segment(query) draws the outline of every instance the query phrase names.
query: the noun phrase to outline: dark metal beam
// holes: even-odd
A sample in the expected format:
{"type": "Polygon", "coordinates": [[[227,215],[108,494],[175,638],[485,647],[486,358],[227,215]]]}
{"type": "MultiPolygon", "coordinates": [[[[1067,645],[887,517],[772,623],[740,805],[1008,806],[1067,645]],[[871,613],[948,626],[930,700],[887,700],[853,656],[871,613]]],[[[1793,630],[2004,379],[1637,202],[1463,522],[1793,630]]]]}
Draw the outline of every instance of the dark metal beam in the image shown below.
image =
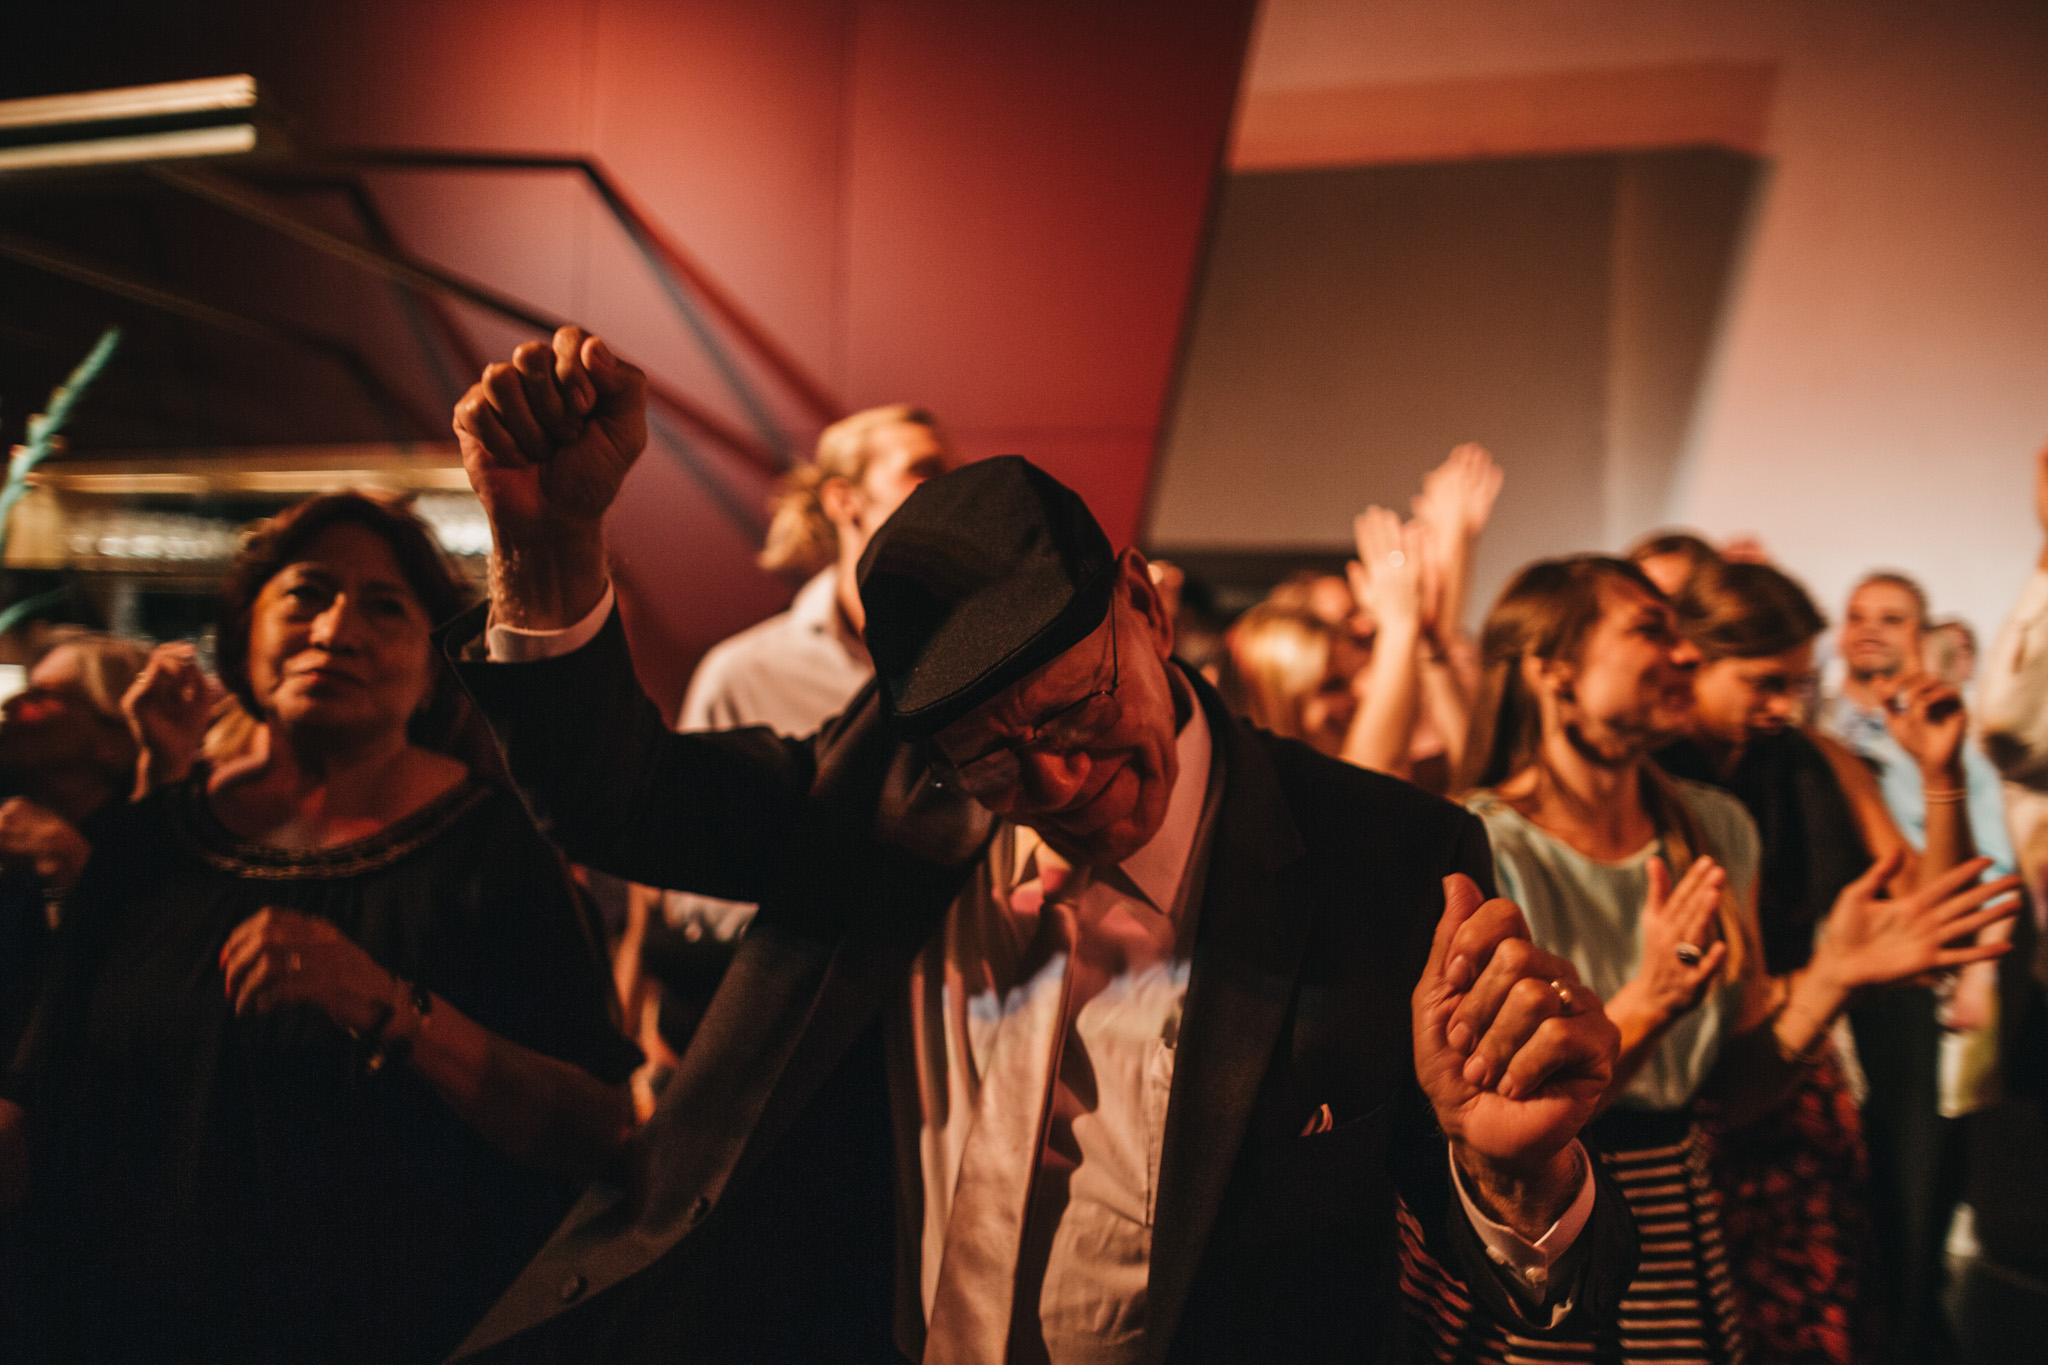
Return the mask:
{"type": "Polygon", "coordinates": [[[531,154],[395,149],[350,149],[323,153],[329,159],[356,165],[398,169],[444,169],[574,171],[584,176],[632,237],[690,286],[790,389],[820,422],[830,422],[845,414],[843,406],[769,332],[623,189],[597,158],[562,154],[531,154]]]}
{"type": "Polygon", "coordinates": [[[316,331],[235,312],[116,273],[51,247],[11,233],[0,232],[0,256],[76,283],[208,326],[267,344],[297,346],[322,355],[345,369],[387,419],[395,416],[429,439],[440,434],[443,425],[422,413],[389,386],[362,355],[348,343],[316,331]]]}
{"type": "MultiPolygon", "coordinates": [[[[527,327],[543,338],[567,322],[448,271],[397,254],[366,247],[299,219],[254,190],[216,174],[159,166],[150,173],[162,182],[359,267],[422,292],[448,294],[527,327]]],[[[785,465],[776,456],[676,390],[649,377],[649,398],[669,409],[674,416],[725,448],[770,472],[780,472],[785,465]]]]}

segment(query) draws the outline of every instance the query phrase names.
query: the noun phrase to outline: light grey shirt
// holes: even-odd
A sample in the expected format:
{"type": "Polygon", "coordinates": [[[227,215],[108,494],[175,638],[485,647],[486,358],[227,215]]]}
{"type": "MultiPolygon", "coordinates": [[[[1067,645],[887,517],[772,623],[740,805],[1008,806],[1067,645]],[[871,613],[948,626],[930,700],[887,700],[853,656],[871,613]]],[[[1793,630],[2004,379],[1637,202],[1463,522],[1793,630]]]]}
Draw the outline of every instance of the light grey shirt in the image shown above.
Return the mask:
{"type": "Polygon", "coordinates": [[[815,732],[823,722],[840,713],[874,673],[867,651],[838,608],[836,566],[817,574],[798,591],[789,608],[715,645],[703,658],[691,680],[676,724],[679,730],[712,730],[763,724],[784,735],[799,736],[815,732]]]}
{"type": "MultiPolygon", "coordinates": [[[[1490,792],[1479,792],[1466,802],[1485,824],[1491,842],[1500,894],[1521,906],[1536,944],[1570,960],[1588,986],[1608,1000],[1639,971],[1643,958],[1642,912],[1652,857],[1671,862],[1661,835],[1625,860],[1610,863],[1591,859],[1544,831],[1490,792]]],[[[1617,1102],[1629,1107],[1673,1112],[1686,1107],[1717,1060],[1725,1025],[1737,1016],[1742,986],[1732,981],[1709,993],[1699,1006],[1673,1023],[1617,1102]]],[[[1753,914],[1760,855],[1758,835],[1749,814],[1733,796],[1700,784],[1682,781],[1676,785],[1705,845],[1694,853],[1712,856],[1723,866],[1744,910],[1753,914]]],[[[1685,869],[1671,867],[1673,884],[1685,869]]]]}

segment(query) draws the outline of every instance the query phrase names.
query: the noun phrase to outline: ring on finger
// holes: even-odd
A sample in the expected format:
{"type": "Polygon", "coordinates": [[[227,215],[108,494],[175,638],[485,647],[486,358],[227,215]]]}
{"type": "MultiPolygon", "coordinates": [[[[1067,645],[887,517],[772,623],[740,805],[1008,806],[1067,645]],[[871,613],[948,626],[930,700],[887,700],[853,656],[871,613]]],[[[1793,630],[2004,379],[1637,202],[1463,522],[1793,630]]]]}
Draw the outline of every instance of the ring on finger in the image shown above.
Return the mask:
{"type": "Polygon", "coordinates": [[[1699,946],[1688,942],[1680,942],[1675,947],[1675,953],[1679,961],[1687,967],[1697,966],[1703,959],[1704,954],[1699,946]]]}
{"type": "Polygon", "coordinates": [[[1561,979],[1552,979],[1547,983],[1557,996],[1563,1017],[1573,1017],[1581,1011],[1572,987],[1561,979]]]}

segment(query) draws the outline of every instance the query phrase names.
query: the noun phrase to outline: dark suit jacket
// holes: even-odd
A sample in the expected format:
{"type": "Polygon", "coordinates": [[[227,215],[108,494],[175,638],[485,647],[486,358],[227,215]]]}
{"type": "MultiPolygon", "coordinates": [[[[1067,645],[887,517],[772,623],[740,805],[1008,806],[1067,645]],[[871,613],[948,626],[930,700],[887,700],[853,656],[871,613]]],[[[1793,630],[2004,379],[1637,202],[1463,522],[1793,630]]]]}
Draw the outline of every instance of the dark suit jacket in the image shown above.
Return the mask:
{"type": "MultiPolygon", "coordinates": [[[[915,749],[892,740],[868,691],[817,737],[792,743],[758,731],[673,735],[638,689],[616,615],[593,644],[564,658],[509,667],[472,662],[480,616],[450,627],[449,646],[543,826],[576,859],[635,880],[761,902],[759,915],[670,1086],[615,1177],[598,1183],[464,1346],[514,1359],[885,1359],[922,1350],[916,1106],[887,1060],[909,962],[934,931],[992,827],[979,806],[930,787],[915,749]]],[[[1445,1145],[1413,1075],[1410,1000],[1442,908],[1441,877],[1460,870],[1491,889],[1491,859],[1481,823],[1454,805],[1230,719],[1213,691],[1193,677],[1226,772],[1200,909],[1161,1162],[1148,1292],[1153,1361],[1396,1359],[1400,1334],[1395,1203],[1405,1197],[1440,1261],[1463,1275],[1488,1313],[1520,1326],[1450,1188],[1445,1145]],[[1324,1103],[1336,1127],[1300,1136],[1324,1103]]],[[[1559,1279],[1575,1285],[1570,1325],[1610,1319],[1636,1263],[1633,1222],[1605,1177],[1595,1215],[1559,1279]]]]}

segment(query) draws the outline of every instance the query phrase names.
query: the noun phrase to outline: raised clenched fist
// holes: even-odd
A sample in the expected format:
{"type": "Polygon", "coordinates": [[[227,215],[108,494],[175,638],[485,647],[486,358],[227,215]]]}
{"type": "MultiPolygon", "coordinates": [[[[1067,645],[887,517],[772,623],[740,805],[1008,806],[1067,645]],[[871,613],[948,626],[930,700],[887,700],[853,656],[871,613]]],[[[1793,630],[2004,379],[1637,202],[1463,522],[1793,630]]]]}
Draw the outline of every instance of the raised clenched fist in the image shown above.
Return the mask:
{"type": "Polygon", "coordinates": [[[646,441],[645,378],[640,370],[615,356],[603,340],[574,326],[557,330],[550,346],[530,341],[517,348],[510,363],[492,363],[456,405],[454,426],[469,478],[491,521],[501,554],[517,552],[528,538],[593,532],[646,441]]]}

